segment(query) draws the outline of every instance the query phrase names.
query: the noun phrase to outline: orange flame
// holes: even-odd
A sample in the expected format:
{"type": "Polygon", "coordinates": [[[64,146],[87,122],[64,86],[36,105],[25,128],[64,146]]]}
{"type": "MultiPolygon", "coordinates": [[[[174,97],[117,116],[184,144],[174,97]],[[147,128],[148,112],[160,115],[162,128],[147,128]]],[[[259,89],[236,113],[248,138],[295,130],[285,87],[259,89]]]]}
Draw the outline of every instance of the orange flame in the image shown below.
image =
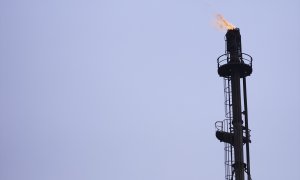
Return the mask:
{"type": "Polygon", "coordinates": [[[223,29],[232,30],[236,28],[236,27],[225,19],[221,14],[217,14],[216,17],[216,25],[217,25],[219,29],[223,29]]]}

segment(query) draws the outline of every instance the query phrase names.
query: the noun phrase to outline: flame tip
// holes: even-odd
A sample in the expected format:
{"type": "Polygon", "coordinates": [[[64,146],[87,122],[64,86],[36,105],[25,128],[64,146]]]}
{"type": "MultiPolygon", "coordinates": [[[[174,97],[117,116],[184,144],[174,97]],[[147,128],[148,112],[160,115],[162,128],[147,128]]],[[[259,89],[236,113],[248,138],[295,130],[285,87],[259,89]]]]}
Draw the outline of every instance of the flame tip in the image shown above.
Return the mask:
{"type": "Polygon", "coordinates": [[[216,14],[216,24],[219,28],[220,29],[225,29],[230,30],[239,29],[237,28],[232,24],[225,19],[221,14],[216,14]]]}

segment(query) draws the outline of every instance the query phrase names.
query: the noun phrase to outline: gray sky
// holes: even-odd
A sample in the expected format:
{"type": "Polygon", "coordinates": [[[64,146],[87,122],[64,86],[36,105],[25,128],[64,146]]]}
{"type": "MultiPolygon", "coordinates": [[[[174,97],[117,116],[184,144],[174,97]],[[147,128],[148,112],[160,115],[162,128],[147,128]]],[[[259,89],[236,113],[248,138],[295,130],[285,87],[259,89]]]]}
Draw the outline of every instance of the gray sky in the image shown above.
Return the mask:
{"type": "Polygon", "coordinates": [[[183,0],[155,0],[149,1],[127,0],[123,1],[113,0],[105,1],[97,0],[53,0],[49,1],[29,0],[1,0],[0,6],[0,180],[179,180],[224,179],[223,145],[215,137],[214,122],[224,119],[223,94],[223,80],[217,74],[216,58],[224,52],[224,33],[215,29],[212,25],[214,14],[221,13],[231,22],[241,29],[243,50],[254,57],[254,72],[248,79],[248,95],[249,123],[252,130],[251,158],[253,179],[270,179],[274,180],[293,179],[300,179],[300,120],[299,116],[300,88],[300,20],[300,1],[258,1],[217,0],[211,1],[183,0]]]}

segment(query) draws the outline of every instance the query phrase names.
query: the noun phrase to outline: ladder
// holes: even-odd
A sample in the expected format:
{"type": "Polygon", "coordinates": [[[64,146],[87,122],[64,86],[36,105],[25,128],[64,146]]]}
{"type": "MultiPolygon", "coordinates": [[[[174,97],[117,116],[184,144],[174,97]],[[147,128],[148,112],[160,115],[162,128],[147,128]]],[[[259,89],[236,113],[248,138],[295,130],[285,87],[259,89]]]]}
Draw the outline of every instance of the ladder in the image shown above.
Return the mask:
{"type": "MultiPolygon", "coordinates": [[[[232,95],[231,82],[230,78],[225,77],[224,80],[224,96],[225,102],[224,100],[225,110],[225,119],[222,121],[217,121],[215,124],[216,130],[222,132],[233,133],[233,129],[232,120],[233,120],[232,113],[232,95]]],[[[234,149],[232,145],[233,144],[227,143],[225,141],[224,145],[225,173],[225,180],[233,180],[233,172],[234,156],[234,149]]]]}
{"type": "MultiPolygon", "coordinates": [[[[225,102],[224,100],[225,110],[225,118],[227,118],[223,120],[223,130],[230,133],[233,133],[233,129],[232,122],[233,119],[232,114],[232,96],[231,79],[225,77],[224,80],[224,96],[225,102]]],[[[234,162],[234,149],[232,145],[228,143],[224,143],[224,148],[225,168],[225,179],[228,180],[233,180],[233,168],[232,166],[234,162]]]]}

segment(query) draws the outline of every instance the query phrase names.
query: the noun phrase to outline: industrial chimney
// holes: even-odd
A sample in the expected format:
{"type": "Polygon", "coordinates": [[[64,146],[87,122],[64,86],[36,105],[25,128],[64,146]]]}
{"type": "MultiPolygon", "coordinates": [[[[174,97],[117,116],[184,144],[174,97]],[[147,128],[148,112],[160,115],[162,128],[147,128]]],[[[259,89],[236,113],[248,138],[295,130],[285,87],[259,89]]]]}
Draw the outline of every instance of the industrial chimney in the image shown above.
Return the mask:
{"type": "Polygon", "coordinates": [[[250,167],[249,143],[251,143],[250,136],[250,131],[248,127],[247,93],[246,90],[246,77],[251,75],[252,71],[252,58],[249,54],[242,53],[241,40],[240,32],[238,28],[229,29],[226,34],[226,49],[225,54],[221,55],[217,60],[218,66],[218,74],[224,78],[225,111],[225,119],[222,121],[218,121],[215,123],[216,129],[216,138],[225,144],[225,180],[244,180],[246,175],[248,180],[251,180],[250,167]]]}

